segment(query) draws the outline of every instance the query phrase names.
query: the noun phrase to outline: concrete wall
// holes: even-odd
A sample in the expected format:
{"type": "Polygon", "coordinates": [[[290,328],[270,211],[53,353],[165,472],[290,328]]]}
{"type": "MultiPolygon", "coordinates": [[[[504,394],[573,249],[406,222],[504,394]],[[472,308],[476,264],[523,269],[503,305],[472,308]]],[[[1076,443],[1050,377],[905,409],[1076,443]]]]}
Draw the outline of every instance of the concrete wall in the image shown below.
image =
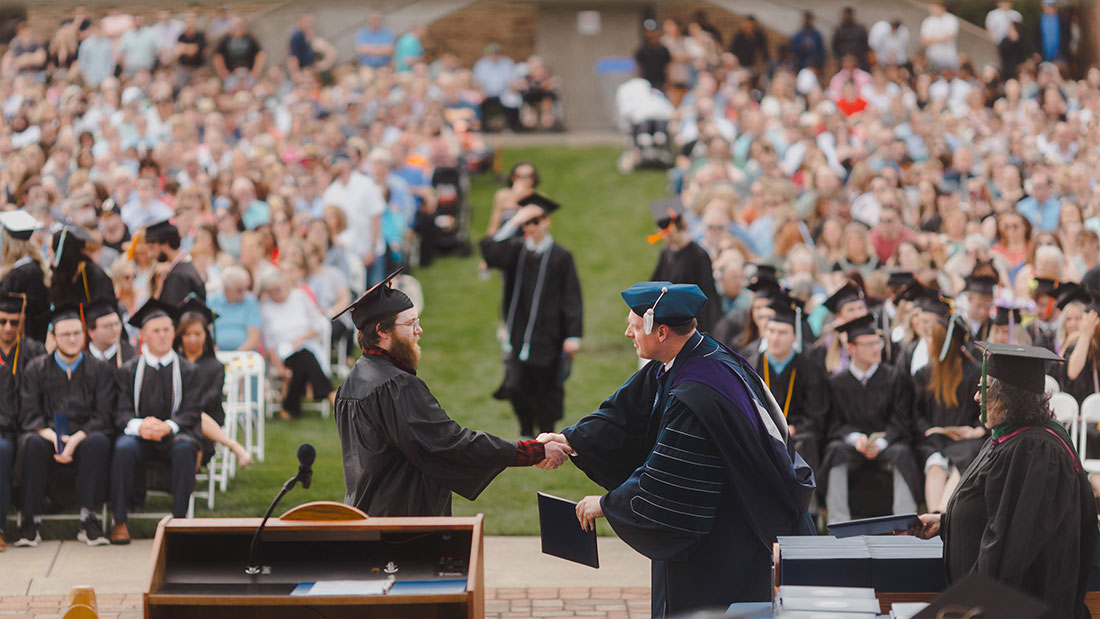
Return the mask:
{"type": "Polygon", "coordinates": [[[612,129],[612,109],[613,77],[596,74],[596,64],[601,58],[631,56],[640,43],[640,26],[645,5],[616,4],[603,6],[598,9],[600,20],[600,34],[586,35],[578,33],[578,11],[593,10],[589,5],[556,2],[540,4],[538,10],[536,52],[558,73],[564,76],[563,91],[568,126],[572,129],[612,129]]]}

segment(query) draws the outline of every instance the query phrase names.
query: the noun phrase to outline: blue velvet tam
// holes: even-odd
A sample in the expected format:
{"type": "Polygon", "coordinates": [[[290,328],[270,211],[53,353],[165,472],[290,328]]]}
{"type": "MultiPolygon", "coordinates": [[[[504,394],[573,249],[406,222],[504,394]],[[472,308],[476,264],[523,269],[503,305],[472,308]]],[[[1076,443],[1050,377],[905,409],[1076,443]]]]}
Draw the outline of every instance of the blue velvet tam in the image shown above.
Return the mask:
{"type": "Polygon", "coordinates": [[[648,309],[653,309],[653,322],[672,326],[686,325],[700,312],[707,302],[707,298],[696,284],[674,284],[666,281],[639,282],[621,293],[623,299],[633,312],[644,317],[648,309]]]}

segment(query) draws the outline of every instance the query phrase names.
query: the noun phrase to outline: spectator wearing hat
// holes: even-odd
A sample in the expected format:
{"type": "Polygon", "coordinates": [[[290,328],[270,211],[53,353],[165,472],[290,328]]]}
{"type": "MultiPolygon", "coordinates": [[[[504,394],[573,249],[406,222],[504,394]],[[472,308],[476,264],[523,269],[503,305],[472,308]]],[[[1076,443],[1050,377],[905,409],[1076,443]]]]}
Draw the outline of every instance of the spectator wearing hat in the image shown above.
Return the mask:
{"type": "Polygon", "coordinates": [[[86,354],[83,308],[69,305],[54,309],[51,321],[55,352],[35,358],[28,366],[20,388],[21,444],[21,479],[23,491],[22,515],[23,521],[15,546],[35,547],[39,543],[42,502],[50,472],[74,463],[77,472],[76,489],[80,507],[80,528],[77,539],[92,546],[109,544],[97,514],[106,499],[114,410],[116,403],[114,368],[86,354]]]}
{"type": "Polygon", "coordinates": [[[537,192],[518,202],[521,207],[493,236],[481,240],[481,251],[487,266],[501,270],[504,276],[505,340],[503,346],[510,362],[508,374],[511,378],[508,388],[513,410],[519,421],[521,436],[534,437],[536,425],[540,432],[553,432],[554,423],[563,417],[564,385],[574,356],[579,350],[583,327],[582,297],[580,283],[571,253],[556,242],[549,233],[551,213],[560,206],[537,192]]]}
{"type": "Polygon", "coordinates": [[[651,610],[654,617],[680,616],[702,608],[728,607],[731,603],[764,600],[770,595],[771,546],[776,536],[806,534],[814,528],[806,512],[814,489],[811,472],[796,451],[782,411],[761,379],[745,361],[697,329],[697,316],[708,300],[697,285],[662,282],[639,282],[621,293],[629,309],[626,332],[641,359],[652,359],[602,403],[599,410],[558,434],[540,435],[539,440],[564,443],[577,452],[572,462],[608,492],[603,496],[587,496],[577,503],[577,515],[583,530],[593,530],[597,518],[604,518],[632,548],[652,559],[653,580],[651,610]],[[652,408],[652,414],[639,416],[638,411],[652,408]],[[641,440],[648,430],[653,440],[641,440]]]}
{"type": "Polygon", "coordinates": [[[163,282],[156,297],[164,303],[179,307],[188,296],[194,295],[203,302],[206,298],[205,283],[192,262],[189,254],[181,250],[180,245],[181,241],[178,229],[168,220],[150,225],[145,232],[145,242],[157,261],[168,265],[163,282]]]}
{"type": "Polygon", "coordinates": [[[110,537],[111,544],[130,544],[127,516],[138,462],[153,459],[166,461],[171,469],[172,515],[177,518],[186,517],[190,498],[195,482],[195,468],[201,434],[200,417],[203,398],[201,391],[202,383],[194,365],[179,356],[172,348],[178,309],[155,299],[149,299],[129,322],[141,330],[141,339],[145,347],[139,355],[126,362],[116,374],[118,401],[114,429],[117,433],[110,473],[110,491],[114,523],[110,537]]]}
{"type": "Polygon", "coordinates": [[[660,232],[650,237],[651,243],[664,239],[665,243],[660,252],[657,264],[651,276],[651,281],[668,281],[695,284],[707,295],[708,302],[699,316],[700,329],[709,332],[716,324],[721,316],[721,300],[718,296],[710,257],[704,249],[692,240],[683,217],[683,206],[679,198],[671,198],[650,203],[651,213],[660,232]]]}

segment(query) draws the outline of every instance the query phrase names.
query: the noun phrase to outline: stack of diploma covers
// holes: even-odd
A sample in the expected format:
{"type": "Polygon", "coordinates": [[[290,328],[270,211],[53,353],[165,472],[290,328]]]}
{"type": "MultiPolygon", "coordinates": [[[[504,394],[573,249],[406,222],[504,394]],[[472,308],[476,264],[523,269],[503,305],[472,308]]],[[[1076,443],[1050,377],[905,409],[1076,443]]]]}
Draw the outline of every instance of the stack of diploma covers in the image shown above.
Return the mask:
{"type": "Polygon", "coordinates": [[[787,618],[814,617],[848,617],[856,619],[869,619],[878,615],[881,607],[872,588],[799,586],[785,585],[778,588],[773,604],[773,613],[775,617],[787,618]]]}
{"type": "Polygon", "coordinates": [[[942,556],[942,541],[938,538],[923,540],[908,536],[864,536],[841,538],[826,536],[778,537],[779,551],[779,584],[792,585],[872,588],[877,592],[939,592],[947,588],[942,556]]]}

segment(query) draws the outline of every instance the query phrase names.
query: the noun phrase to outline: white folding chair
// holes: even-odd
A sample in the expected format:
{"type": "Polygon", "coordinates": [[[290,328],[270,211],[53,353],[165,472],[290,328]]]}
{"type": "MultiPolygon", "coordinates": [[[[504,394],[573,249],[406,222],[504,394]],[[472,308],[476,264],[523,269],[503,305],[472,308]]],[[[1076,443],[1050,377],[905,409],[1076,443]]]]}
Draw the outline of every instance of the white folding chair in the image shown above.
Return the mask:
{"type": "Polygon", "coordinates": [[[1059,392],[1050,396],[1049,406],[1056,420],[1064,426],[1071,437],[1071,442],[1076,443],[1079,428],[1078,415],[1078,405],[1076,399],[1072,396],[1066,393],[1059,392]]]}
{"type": "MultiPolygon", "coordinates": [[[[226,365],[226,431],[233,438],[237,440],[237,429],[242,426],[244,433],[243,445],[259,462],[263,462],[265,451],[265,425],[267,404],[266,385],[266,364],[261,354],[251,351],[241,352],[230,351],[217,353],[218,359],[226,365]],[[234,423],[229,423],[231,417],[234,423]]],[[[235,475],[235,459],[231,459],[231,475],[235,475]]]]}
{"type": "Polygon", "coordinates": [[[1100,458],[1087,458],[1086,446],[1088,433],[1087,428],[1100,422],[1100,394],[1095,393],[1090,395],[1085,399],[1080,408],[1080,416],[1079,429],[1077,437],[1078,450],[1083,466],[1088,473],[1100,473],[1100,458]]]}
{"type": "Polygon", "coordinates": [[[1061,392],[1060,386],[1057,380],[1053,377],[1049,375],[1045,375],[1045,385],[1044,390],[1047,395],[1051,395],[1056,394],[1061,392]]]}

